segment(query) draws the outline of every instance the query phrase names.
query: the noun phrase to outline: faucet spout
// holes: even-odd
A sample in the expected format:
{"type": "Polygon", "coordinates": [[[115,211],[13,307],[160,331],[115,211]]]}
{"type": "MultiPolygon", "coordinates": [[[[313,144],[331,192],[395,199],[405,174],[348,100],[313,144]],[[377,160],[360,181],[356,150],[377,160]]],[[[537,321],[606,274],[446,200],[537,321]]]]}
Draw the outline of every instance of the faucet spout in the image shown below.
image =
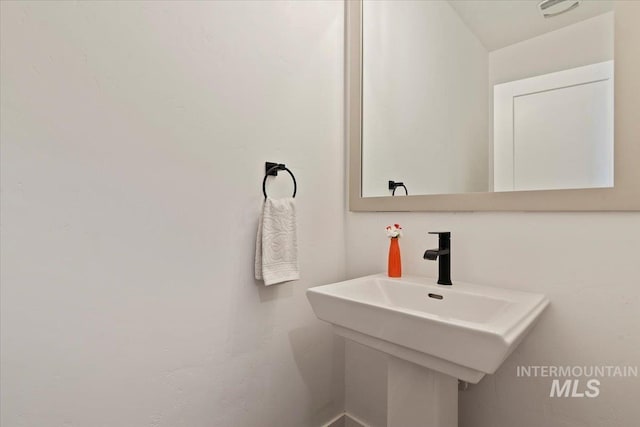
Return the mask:
{"type": "Polygon", "coordinates": [[[431,260],[435,260],[440,256],[447,255],[450,253],[450,249],[428,249],[430,250],[426,250],[423,256],[423,259],[431,260]]]}

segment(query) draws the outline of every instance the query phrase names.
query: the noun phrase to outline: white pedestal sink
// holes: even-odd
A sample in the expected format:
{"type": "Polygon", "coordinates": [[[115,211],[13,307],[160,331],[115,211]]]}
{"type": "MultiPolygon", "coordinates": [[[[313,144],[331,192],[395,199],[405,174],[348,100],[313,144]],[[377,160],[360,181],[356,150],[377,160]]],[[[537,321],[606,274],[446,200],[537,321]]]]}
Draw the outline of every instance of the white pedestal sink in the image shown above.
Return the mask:
{"type": "Polygon", "coordinates": [[[457,427],[457,379],[477,384],[485,374],[492,374],[518,345],[548,304],[548,299],[543,295],[457,282],[450,286],[437,285],[434,279],[414,277],[392,279],[380,274],[308,289],[307,296],[317,317],[332,324],[336,333],[347,338],[391,355],[388,368],[388,427],[457,427]]]}

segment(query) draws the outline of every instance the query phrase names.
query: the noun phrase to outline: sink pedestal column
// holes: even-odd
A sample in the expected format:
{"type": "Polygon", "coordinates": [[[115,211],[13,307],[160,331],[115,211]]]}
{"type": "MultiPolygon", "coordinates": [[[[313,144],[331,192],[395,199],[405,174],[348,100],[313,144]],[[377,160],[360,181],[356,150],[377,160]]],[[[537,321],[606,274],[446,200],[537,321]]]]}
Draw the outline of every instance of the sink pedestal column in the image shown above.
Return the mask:
{"type": "Polygon", "coordinates": [[[388,361],[387,422],[387,427],[458,427],[458,379],[396,357],[390,356],[388,361]]]}

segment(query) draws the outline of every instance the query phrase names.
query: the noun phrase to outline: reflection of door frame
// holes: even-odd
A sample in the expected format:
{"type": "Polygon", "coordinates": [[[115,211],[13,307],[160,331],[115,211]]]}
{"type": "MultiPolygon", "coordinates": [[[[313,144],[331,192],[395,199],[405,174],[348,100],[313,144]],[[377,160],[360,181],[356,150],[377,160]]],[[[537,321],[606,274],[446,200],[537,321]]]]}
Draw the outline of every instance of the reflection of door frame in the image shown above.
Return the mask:
{"type": "MultiPolygon", "coordinates": [[[[610,85],[610,105],[613,106],[613,61],[603,62],[561,71],[519,80],[500,84],[494,86],[494,186],[494,191],[514,191],[514,97],[584,84],[605,81],[610,85]]],[[[611,149],[611,170],[613,175],[613,139],[611,149]]],[[[613,108],[611,108],[609,120],[613,125],[613,108]]]]}

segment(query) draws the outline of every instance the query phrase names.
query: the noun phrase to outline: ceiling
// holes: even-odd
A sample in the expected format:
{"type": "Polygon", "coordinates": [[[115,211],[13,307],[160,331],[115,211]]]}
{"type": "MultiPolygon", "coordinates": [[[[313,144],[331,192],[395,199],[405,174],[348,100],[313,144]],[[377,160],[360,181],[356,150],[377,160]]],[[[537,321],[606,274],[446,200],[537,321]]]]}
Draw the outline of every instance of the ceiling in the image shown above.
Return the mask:
{"type": "Polygon", "coordinates": [[[601,14],[613,10],[613,1],[600,0],[583,0],[577,8],[566,13],[553,18],[544,18],[539,11],[537,5],[541,0],[449,0],[449,2],[467,26],[480,40],[487,49],[491,51],[561,28],[601,14]]]}

